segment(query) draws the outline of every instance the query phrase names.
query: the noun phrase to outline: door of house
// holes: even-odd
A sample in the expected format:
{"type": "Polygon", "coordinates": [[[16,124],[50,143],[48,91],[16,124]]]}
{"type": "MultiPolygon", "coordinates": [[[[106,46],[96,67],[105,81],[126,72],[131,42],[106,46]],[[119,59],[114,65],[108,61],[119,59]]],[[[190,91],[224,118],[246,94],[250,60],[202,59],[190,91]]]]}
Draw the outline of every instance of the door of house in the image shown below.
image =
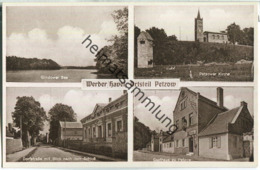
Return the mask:
{"type": "Polygon", "coordinates": [[[193,152],[193,137],[190,137],[189,140],[189,152],[193,152]]]}
{"type": "Polygon", "coordinates": [[[250,142],[248,141],[243,141],[243,157],[250,157],[250,142]]]}

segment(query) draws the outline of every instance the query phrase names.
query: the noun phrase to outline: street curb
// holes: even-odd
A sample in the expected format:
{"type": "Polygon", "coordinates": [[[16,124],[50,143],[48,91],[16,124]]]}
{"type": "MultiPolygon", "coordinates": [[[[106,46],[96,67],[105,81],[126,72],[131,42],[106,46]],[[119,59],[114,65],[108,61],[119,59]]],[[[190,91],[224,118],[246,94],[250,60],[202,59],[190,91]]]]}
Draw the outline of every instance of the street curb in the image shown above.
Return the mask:
{"type": "Polygon", "coordinates": [[[34,154],[37,149],[37,147],[36,147],[26,155],[17,160],[17,162],[23,162],[23,158],[29,157],[34,154]]]}
{"type": "Polygon", "coordinates": [[[111,158],[106,156],[94,154],[89,153],[75,150],[70,149],[61,147],[56,147],[63,150],[64,150],[68,152],[70,152],[74,153],[88,156],[95,157],[99,160],[104,161],[119,161],[121,162],[126,161],[126,160],[114,158],[111,158]]]}

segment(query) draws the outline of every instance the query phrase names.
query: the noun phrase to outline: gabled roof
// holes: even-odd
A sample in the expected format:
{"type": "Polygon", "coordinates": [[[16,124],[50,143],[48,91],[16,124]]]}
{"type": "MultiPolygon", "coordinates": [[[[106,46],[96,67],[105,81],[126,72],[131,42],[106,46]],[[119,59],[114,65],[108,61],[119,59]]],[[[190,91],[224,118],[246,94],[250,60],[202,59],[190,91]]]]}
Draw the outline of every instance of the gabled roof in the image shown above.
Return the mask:
{"type": "Polygon", "coordinates": [[[149,33],[144,31],[143,31],[139,34],[138,39],[141,38],[146,38],[148,40],[153,41],[153,39],[149,33]]]}
{"type": "Polygon", "coordinates": [[[104,108],[107,104],[105,103],[97,103],[94,108],[93,112],[89,115],[85,117],[82,119],[81,120],[82,124],[83,123],[87,120],[87,118],[91,116],[95,113],[98,112],[104,108]]]}
{"type": "Polygon", "coordinates": [[[200,136],[205,136],[215,134],[225,133],[228,132],[228,124],[231,123],[235,123],[235,121],[242,110],[243,107],[241,106],[236,108],[235,108],[231,110],[217,114],[215,118],[213,118],[213,119],[209,124],[199,135],[200,136]]]}
{"type": "Polygon", "coordinates": [[[175,112],[178,102],[179,104],[180,98],[182,91],[186,90],[187,91],[193,95],[195,96],[198,95],[199,97],[199,99],[206,101],[207,101],[207,103],[215,107],[222,109],[224,111],[228,110],[225,106],[221,107],[217,105],[217,102],[211,101],[213,100],[207,98],[207,97],[204,96],[199,93],[197,93],[193,91],[186,87],[181,87],[181,88],[176,104],[174,110],[175,112]]]}
{"type": "Polygon", "coordinates": [[[82,124],[79,122],[68,122],[58,121],[60,122],[60,126],[63,128],[80,128],[78,129],[83,128],[82,124]]]}
{"type": "Polygon", "coordinates": [[[93,113],[99,112],[99,111],[107,105],[106,103],[97,103],[93,111],[93,113]]]}
{"type": "Polygon", "coordinates": [[[112,105],[117,102],[121,99],[125,97],[127,100],[127,97],[128,93],[125,93],[121,95],[121,96],[116,99],[111,101],[112,102],[106,103],[97,103],[94,108],[93,112],[82,119],[80,121],[83,123],[85,123],[86,120],[90,119],[95,117],[95,113],[103,112],[101,111],[107,109],[112,105]]]}

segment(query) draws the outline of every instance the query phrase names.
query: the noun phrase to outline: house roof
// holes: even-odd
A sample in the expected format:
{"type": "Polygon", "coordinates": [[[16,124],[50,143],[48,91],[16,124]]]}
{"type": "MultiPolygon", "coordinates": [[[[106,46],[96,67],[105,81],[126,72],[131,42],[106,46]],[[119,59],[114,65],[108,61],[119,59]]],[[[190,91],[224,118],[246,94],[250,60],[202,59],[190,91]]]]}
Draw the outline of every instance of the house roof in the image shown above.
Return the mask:
{"type": "Polygon", "coordinates": [[[214,134],[218,134],[228,132],[228,124],[230,123],[234,123],[236,119],[240,113],[243,107],[241,106],[236,108],[235,108],[231,110],[217,114],[216,117],[214,117],[207,127],[203,130],[202,131],[199,135],[200,136],[205,136],[214,134]]]}
{"type": "Polygon", "coordinates": [[[79,122],[68,122],[58,121],[60,122],[60,126],[63,128],[83,128],[82,124],[79,122]]]}
{"type": "Polygon", "coordinates": [[[227,33],[216,32],[204,31],[205,34],[212,33],[212,34],[216,34],[227,35],[227,33]]]}
{"type": "MultiPolygon", "coordinates": [[[[204,96],[199,93],[197,93],[186,87],[181,87],[181,91],[187,90],[189,92],[195,96],[198,95],[199,97],[199,99],[206,101],[207,101],[208,104],[210,104],[215,107],[222,109],[224,111],[228,110],[225,106],[221,107],[217,105],[217,102],[211,101],[213,100],[207,98],[207,97],[204,96]]],[[[177,102],[175,106],[174,111],[176,110],[177,104],[180,99],[181,93],[180,91],[179,96],[177,100],[177,102]]]]}
{"type": "Polygon", "coordinates": [[[149,33],[144,31],[143,31],[139,34],[138,38],[142,36],[143,36],[147,39],[153,41],[153,39],[149,33]]]}
{"type": "Polygon", "coordinates": [[[110,107],[112,105],[121,99],[121,98],[126,97],[127,100],[127,93],[125,93],[123,94],[119,97],[114,100],[110,101],[112,102],[106,103],[98,103],[96,104],[94,109],[93,112],[88,115],[79,121],[82,121],[80,122],[85,123],[85,121],[92,117],[92,119],[95,115],[95,113],[101,112],[103,110],[110,107]]]}

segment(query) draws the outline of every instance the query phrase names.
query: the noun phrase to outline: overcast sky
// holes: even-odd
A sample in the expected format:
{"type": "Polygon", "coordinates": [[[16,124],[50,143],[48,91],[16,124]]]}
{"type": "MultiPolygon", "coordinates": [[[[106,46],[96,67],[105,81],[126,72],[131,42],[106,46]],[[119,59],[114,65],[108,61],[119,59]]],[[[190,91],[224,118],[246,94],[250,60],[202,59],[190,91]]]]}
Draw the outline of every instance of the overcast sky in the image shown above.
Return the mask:
{"type": "Polygon", "coordinates": [[[119,34],[117,30],[112,16],[111,15],[114,10],[123,9],[123,7],[114,7],[110,6],[104,7],[101,6],[97,7],[92,6],[88,7],[79,6],[75,7],[64,7],[59,6],[53,7],[42,7],[38,6],[26,7],[17,7],[13,6],[7,8],[7,56],[14,55],[22,57],[30,58],[34,57],[52,59],[62,66],[67,65],[81,66],[94,65],[94,55],[80,43],[90,34],[94,44],[98,45],[99,48],[110,44],[105,40],[110,38],[114,35],[119,34]]]}
{"type": "Polygon", "coordinates": [[[234,22],[239,25],[243,28],[248,27],[253,27],[253,21],[254,17],[253,6],[246,5],[242,5],[236,6],[235,5],[229,6],[222,6],[216,5],[212,6],[198,5],[186,5],[184,6],[176,5],[174,6],[160,6],[162,7],[154,6],[141,6],[135,7],[135,25],[139,27],[143,31],[152,27],[163,28],[169,37],[171,35],[176,35],[179,40],[183,40],[194,41],[194,18],[197,17],[198,9],[200,9],[200,13],[203,20],[203,30],[206,31],[219,32],[225,30],[227,26],[234,22]]]}
{"type": "MultiPolygon", "coordinates": [[[[175,107],[180,91],[178,90],[146,90],[145,95],[150,97],[150,99],[157,105],[155,106],[161,105],[161,111],[160,116],[164,114],[168,116],[169,118],[173,119],[173,111],[175,107]]],[[[244,101],[248,103],[249,112],[253,115],[253,88],[248,88],[228,87],[224,88],[224,106],[230,109],[241,106],[239,102],[244,101]]],[[[136,97],[134,100],[135,103],[134,106],[134,114],[139,120],[141,122],[150,127],[150,129],[158,131],[161,130],[169,130],[165,126],[165,124],[160,123],[150,111],[146,108],[144,104],[140,103],[136,97]]],[[[196,92],[200,92],[200,94],[216,102],[216,88],[212,87],[204,88],[198,87],[196,88],[188,88],[196,92]]]]}
{"type": "MultiPolygon", "coordinates": [[[[40,88],[35,87],[31,88],[27,88],[19,87],[21,88],[14,87],[12,88],[8,87],[7,90],[7,101],[6,99],[7,105],[6,109],[7,111],[7,123],[12,123],[12,116],[11,114],[14,110],[15,105],[17,101],[16,97],[28,96],[32,96],[35,100],[40,102],[41,105],[47,113],[56,103],[62,103],[71,106],[77,115],[77,121],[79,121],[83,118],[91,113],[95,107],[96,103],[108,103],[110,96],[114,100],[122,95],[123,91],[114,90],[106,91],[84,91],[79,88],[40,88]]],[[[50,129],[47,123],[44,130],[45,133],[50,129]]]]}

